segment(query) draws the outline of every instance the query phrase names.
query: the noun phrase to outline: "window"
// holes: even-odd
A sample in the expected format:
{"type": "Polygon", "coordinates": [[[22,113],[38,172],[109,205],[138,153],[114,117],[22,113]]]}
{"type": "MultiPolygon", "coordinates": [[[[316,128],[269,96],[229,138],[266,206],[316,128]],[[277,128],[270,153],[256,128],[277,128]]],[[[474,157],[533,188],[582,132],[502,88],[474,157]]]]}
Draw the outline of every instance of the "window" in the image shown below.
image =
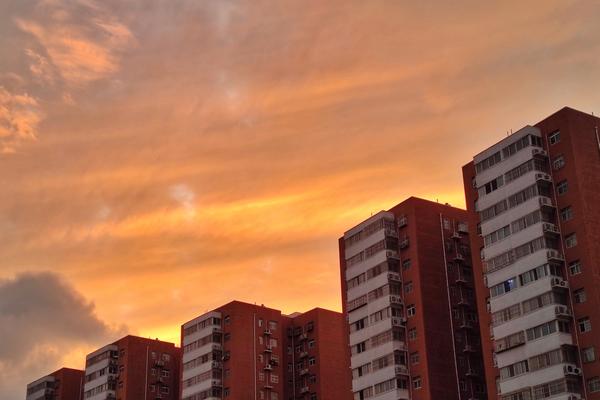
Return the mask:
{"type": "Polygon", "coordinates": [[[411,364],[418,364],[420,359],[419,354],[418,352],[414,352],[410,354],[410,360],[411,364]]]}
{"type": "Polygon", "coordinates": [[[416,313],[416,309],[415,305],[409,305],[406,310],[408,318],[409,317],[413,317],[416,313]]]}
{"type": "Polygon", "coordinates": [[[595,351],[594,347],[586,347],[588,348],[583,348],[581,352],[582,361],[585,363],[589,363],[595,361],[595,351]]]}
{"type": "Polygon", "coordinates": [[[409,259],[407,259],[402,262],[402,269],[406,271],[406,270],[410,269],[411,265],[411,260],[409,259]]]}
{"type": "Polygon", "coordinates": [[[575,260],[577,261],[570,262],[568,267],[569,269],[569,273],[572,275],[576,275],[581,273],[582,271],[582,267],[579,260],[575,260]]]}
{"type": "Polygon", "coordinates": [[[501,283],[490,288],[490,291],[491,297],[496,297],[505,293],[509,292],[513,290],[517,287],[517,283],[516,279],[513,277],[501,283]]]}
{"type": "Polygon", "coordinates": [[[411,281],[404,283],[404,291],[405,293],[409,293],[412,292],[413,289],[413,285],[412,281],[411,281]]]}
{"type": "Polygon", "coordinates": [[[415,376],[417,377],[413,377],[412,381],[413,387],[413,389],[421,389],[422,387],[422,381],[420,376],[415,376]]]}
{"type": "Polygon", "coordinates": [[[560,131],[556,131],[548,135],[548,140],[551,145],[554,145],[560,142],[560,131]]]}
{"type": "Polygon", "coordinates": [[[552,161],[552,165],[554,170],[558,170],[564,167],[565,163],[564,157],[562,155],[560,156],[559,156],[552,161]]]}
{"type": "Polygon", "coordinates": [[[573,293],[575,303],[583,303],[587,300],[586,295],[584,288],[580,288],[582,289],[575,290],[573,293]]]}
{"type": "Polygon", "coordinates": [[[568,183],[566,180],[562,180],[564,181],[559,182],[556,187],[556,192],[557,190],[558,195],[564,195],[568,190],[568,183]]]}
{"type": "Polygon", "coordinates": [[[590,379],[589,379],[587,383],[588,383],[588,388],[590,392],[599,392],[600,390],[600,377],[594,377],[590,379]]]}
{"type": "Polygon", "coordinates": [[[410,328],[408,331],[408,337],[409,341],[415,341],[417,338],[417,332],[416,328],[410,328]]]}
{"type": "Polygon", "coordinates": [[[576,233],[573,233],[565,237],[565,245],[567,248],[571,248],[576,246],[577,244],[577,240],[576,233]]]}
{"type": "Polygon", "coordinates": [[[560,217],[562,221],[568,221],[572,219],[573,217],[573,212],[571,207],[569,206],[560,210],[560,217]]]}
{"type": "Polygon", "coordinates": [[[584,317],[577,320],[579,330],[581,333],[585,333],[590,331],[592,330],[591,323],[589,317],[584,317]]]}

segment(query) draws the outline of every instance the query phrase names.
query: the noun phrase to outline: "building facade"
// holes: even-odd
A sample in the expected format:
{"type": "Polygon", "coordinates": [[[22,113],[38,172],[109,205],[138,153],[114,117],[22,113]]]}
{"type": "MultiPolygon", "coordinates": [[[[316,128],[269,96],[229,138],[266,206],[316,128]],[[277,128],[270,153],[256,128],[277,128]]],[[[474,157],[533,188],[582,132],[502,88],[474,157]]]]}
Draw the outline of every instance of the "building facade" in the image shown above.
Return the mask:
{"type": "Polygon", "coordinates": [[[346,232],[339,242],[343,306],[347,321],[346,333],[349,338],[349,349],[351,360],[352,388],[356,400],[370,399],[385,400],[416,399],[422,400],[453,399],[482,399],[486,396],[470,260],[470,242],[468,236],[467,215],[464,210],[412,197],[387,211],[380,212],[346,232]]]}
{"type": "Polygon", "coordinates": [[[344,350],[347,348],[346,324],[342,313],[316,308],[305,313],[292,315],[287,318],[286,354],[287,362],[285,400],[324,400],[331,399],[348,400],[352,399],[350,374],[348,373],[349,363],[348,353],[344,350]]]}
{"type": "Polygon", "coordinates": [[[83,396],[83,391],[84,371],[75,369],[66,368],[62,368],[27,385],[26,396],[26,400],[81,400],[83,396]]]}
{"type": "Polygon", "coordinates": [[[600,366],[597,360],[600,337],[593,334],[593,328],[600,329],[600,294],[599,290],[600,246],[600,140],[598,132],[599,118],[565,107],[536,125],[525,127],[475,156],[472,162],[463,167],[464,184],[469,215],[471,244],[474,249],[473,263],[489,399],[520,400],[553,398],[558,400],[600,399],[600,366]]]}
{"type": "Polygon", "coordinates": [[[179,371],[181,359],[181,350],[172,343],[132,336],[127,336],[87,355],[86,362],[84,384],[84,400],[177,400],[179,395],[179,371]]]}
{"type": "Polygon", "coordinates": [[[270,400],[299,399],[313,400],[333,398],[340,399],[350,399],[349,380],[339,379],[347,369],[342,330],[343,324],[341,314],[325,310],[315,309],[303,314],[283,315],[280,310],[234,301],[183,324],[182,332],[183,363],[181,381],[181,399],[186,400],[215,399],[245,400],[250,399],[270,400]]]}

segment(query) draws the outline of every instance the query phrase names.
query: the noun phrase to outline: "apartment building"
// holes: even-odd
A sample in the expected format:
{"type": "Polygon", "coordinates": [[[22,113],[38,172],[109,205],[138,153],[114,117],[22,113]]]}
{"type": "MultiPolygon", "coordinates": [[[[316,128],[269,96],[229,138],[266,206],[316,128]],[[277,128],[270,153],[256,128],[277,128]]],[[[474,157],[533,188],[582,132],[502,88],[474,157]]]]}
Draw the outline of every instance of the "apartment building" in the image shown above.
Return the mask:
{"type": "Polygon", "coordinates": [[[346,232],[339,241],[343,307],[347,322],[346,332],[348,336],[354,399],[398,400],[403,399],[433,400],[444,399],[484,399],[486,395],[472,273],[466,211],[449,206],[412,197],[387,211],[381,211],[346,232]]]}
{"type": "Polygon", "coordinates": [[[347,336],[345,332],[346,323],[343,314],[320,308],[316,308],[304,313],[297,313],[287,317],[286,357],[287,362],[285,399],[294,400],[314,400],[321,399],[352,400],[351,381],[349,371],[349,360],[347,350],[347,336]]]}
{"type": "Polygon", "coordinates": [[[599,286],[600,248],[600,140],[598,132],[599,118],[568,108],[564,108],[537,124],[523,128],[475,156],[473,161],[463,167],[463,172],[470,231],[473,259],[483,352],[490,399],[514,400],[545,399],[568,400],[583,399],[600,399],[600,365],[597,360],[600,338],[593,330],[600,329],[600,298],[599,286]]]}
{"type": "Polygon", "coordinates": [[[75,369],[66,368],[62,368],[27,385],[26,394],[26,400],[81,400],[83,395],[83,391],[84,371],[75,369]]]}
{"type": "Polygon", "coordinates": [[[266,400],[303,399],[309,400],[350,398],[349,381],[340,378],[347,369],[344,350],[343,322],[341,314],[326,310],[316,309],[303,314],[283,315],[281,311],[263,306],[234,301],[212,311],[206,313],[182,325],[183,363],[181,381],[181,396],[182,400],[223,399],[239,400],[254,399],[266,400]]]}
{"type": "Polygon", "coordinates": [[[87,355],[86,360],[84,384],[84,400],[177,400],[179,393],[179,371],[181,360],[181,350],[172,343],[132,336],[127,336],[87,355]]]}

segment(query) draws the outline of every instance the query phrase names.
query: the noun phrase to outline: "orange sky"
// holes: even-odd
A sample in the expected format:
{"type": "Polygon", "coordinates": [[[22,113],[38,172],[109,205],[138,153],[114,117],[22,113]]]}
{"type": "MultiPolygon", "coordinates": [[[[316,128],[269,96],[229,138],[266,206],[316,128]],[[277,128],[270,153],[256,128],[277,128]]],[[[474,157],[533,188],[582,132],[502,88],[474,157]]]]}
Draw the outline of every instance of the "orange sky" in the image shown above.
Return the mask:
{"type": "MultiPolygon", "coordinates": [[[[169,1],[27,0],[0,2],[0,309],[2,285],[20,284],[18,273],[52,271],[86,303],[92,319],[112,332],[99,339],[78,341],[75,354],[57,341],[42,344],[20,365],[18,386],[41,372],[29,361],[43,358],[48,369],[66,362],[81,367],[80,355],[121,331],[110,328],[124,325],[132,333],[176,341],[180,323],[232,299],[261,303],[293,313],[317,306],[340,310],[337,239],[347,228],[411,195],[463,206],[460,169],[476,152],[502,138],[507,132],[537,121],[565,105],[594,113],[600,103],[600,47],[599,2],[583,1],[502,2],[497,5],[476,1],[430,3],[390,1],[169,1]]],[[[2,395],[3,380],[8,383],[8,356],[0,350],[0,398],[23,392],[16,384],[2,395]]],[[[0,324],[14,322],[15,316],[0,314],[0,324]]]]}

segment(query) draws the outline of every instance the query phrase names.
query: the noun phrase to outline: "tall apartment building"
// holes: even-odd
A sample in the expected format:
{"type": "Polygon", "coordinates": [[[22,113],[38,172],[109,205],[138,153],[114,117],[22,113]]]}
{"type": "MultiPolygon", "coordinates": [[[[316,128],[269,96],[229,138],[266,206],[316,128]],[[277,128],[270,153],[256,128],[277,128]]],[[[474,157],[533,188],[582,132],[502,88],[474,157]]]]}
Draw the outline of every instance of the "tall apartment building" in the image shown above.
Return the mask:
{"type": "Polygon", "coordinates": [[[66,368],[62,368],[27,385],[26,396],[26,400],[81,400],[83,395],[83,389],[84,371],[75,369],[66,368]]]}
{"type": "Polygon", "coordinates": [[[132,336],[127,336],[87,355],[86,362],[84,384],[84,400],[177,400],[179,393],[179,371],[181,359],[181,350],[172,343],[132,336]]]}
{"type": "Polygon", "coordinates": [[[438,400],[485,399],[485,388],[472,275],[466,211],[449,206],[412,197],[387,211],[381,211],[346,232],[339,242],[344,313],[347,317],[351,362],[353,399],[396,400],[403,399],[438,400]]]}
{"type": "Polygon", "coordinates": [[[284,399],[289,400],[352,400],[350,376],[348,372],[349,364],[347,349],[347,337],[345,333],[346,322],[342,313],[316,308],[301,314],[293,314],[287,318],[287,335],[285,345],[287,358],[286,387],[284,399]]]}
{"type": "Polygon", "coordinates": [[[472,245],[475,250],[473,262],[489,398],[506,400],[553,399],[559,400],[600,399],[600,367],[597,354],[600,344],[600,336],[593,331],[600,328],[600,141],[598,130],[599,118],[568,108],[564,108],[535,125],[525,127],[475,156],[472,162],[463,167],[463,173],[472,245]]]}
{"type": "Polygon", "coordinates": [[[234,301],[183,324],[182,332],[183,363],[181,381],[181,398],[185,400],[218,399],[245,400],[249,399],[272,400],[288,400],[351,399],[349,380],[342,379],[347,366],[344,350],[343,321],[341,314],[319,309],[312,310],[306,313],[287,316],[275,309],[234,301]]]}

